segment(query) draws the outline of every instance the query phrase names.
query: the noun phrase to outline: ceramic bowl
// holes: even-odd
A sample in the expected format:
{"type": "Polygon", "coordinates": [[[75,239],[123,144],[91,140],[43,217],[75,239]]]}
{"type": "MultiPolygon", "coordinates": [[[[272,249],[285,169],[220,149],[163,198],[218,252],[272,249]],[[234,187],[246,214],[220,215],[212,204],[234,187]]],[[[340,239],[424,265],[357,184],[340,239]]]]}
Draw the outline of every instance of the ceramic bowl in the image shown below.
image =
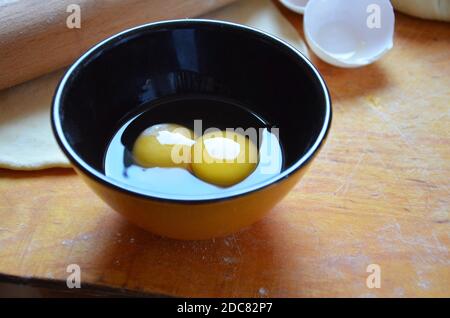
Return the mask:
{"type": "Polygon", "coordinates": [[[264,32],[241,25],[211,20],[175,20],[147,24],[124,31],[101,42],[84,54],[67,70],[55,92],[52,110],[52,126],[59,145],[81,177],[106,203],[134,224],[156,234],[177,239],[208,239],[233,233],[258,221],[278,203],[300,179],[324,142],[331,123],[331,101],[325,82],[311,62],[291,46],[264,32]],[[226,97],[245,102],[253,112],[262,116],[279,128],[279,137],[284,153],[283,171],[263,182],[224,194],[210,195],[183,199],[141,191],[121,183],[105,175],[103,165],[105,150],[118,122],[143,104],[170,96],[182,97],[193,93],[226,97]]]}

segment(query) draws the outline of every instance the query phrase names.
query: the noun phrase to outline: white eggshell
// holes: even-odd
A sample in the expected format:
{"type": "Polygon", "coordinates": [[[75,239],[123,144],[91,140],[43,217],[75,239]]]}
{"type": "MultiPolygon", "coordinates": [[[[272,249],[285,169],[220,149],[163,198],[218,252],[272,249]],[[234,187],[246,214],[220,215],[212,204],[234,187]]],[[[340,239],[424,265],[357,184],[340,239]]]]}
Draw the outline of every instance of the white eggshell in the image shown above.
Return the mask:
{"type": "Polygon", "coordinates": [[[315,54],[324,61],[336,66],[351,68],[367,65],[377,60],[393,47],[393,42],[395,18],[393,8],[389,0],[309,0],[304,12],[304,31],[307,42],[315,54]]]}
{"type": "Polygon", "coordinates": [[[281,3],[286,7],[292,11],[297,12],[295,13],[303,14],[304,12],[304,10],[309,0],[280,0],[281,3]]]}

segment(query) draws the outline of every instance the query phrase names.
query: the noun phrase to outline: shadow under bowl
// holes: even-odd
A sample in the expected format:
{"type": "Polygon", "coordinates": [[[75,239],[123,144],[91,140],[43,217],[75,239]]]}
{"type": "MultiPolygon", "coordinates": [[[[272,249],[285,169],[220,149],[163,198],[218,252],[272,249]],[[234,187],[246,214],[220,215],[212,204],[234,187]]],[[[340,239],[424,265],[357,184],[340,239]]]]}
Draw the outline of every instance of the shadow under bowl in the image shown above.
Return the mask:
{"type": "Polygon", "coordinates": [[[331,123],[331,103],[326,84],[312,63],[293,47],[270,35],[255,29],[227,22],[207,20],[174,20],[147,24],[119,33],[96,45],[77,60],[66,72],[55,92],[52,111],[52,126],[58,143],[81,177],[106,203],[133,223],[153,233],[177,239],[206,239],[230,234],[257,221],[288,193],[303,174],[325,139],[331,123]],[[103,166],[106,147],[122,119],[135,112],[142,105],[169,97],[181,97],[193,94],[216,96],[240,101],[249,107],[250,111],[268,120],[271,125],[279,128],[279,140],[283,148],[284,166],[279,174],[263,182],[236,191],[185,199],[174,196],[164,196],[128,186],[105,175],[103,166]]]}

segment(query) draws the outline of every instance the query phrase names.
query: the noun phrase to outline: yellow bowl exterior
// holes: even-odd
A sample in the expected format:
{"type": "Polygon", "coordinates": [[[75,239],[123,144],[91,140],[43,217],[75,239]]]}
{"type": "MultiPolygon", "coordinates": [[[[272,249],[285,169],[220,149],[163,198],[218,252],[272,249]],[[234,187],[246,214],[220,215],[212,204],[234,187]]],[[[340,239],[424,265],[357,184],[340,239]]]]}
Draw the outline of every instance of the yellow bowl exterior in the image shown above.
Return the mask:
{"type": "Polygon", "coordinates": [[[111,207],[132,223],[148,231],[158,235],[180,240],[201,240],[224,236],[233,233],[258,221],[272,209],[289,191],[300,179],[308,167],[304,166],[287,178],[256,191],[236,197],[216,201],[198,202],[185,202],[167,201],[142,197],[120,190],[86,175],[80,170],[76,169],[88,185],[111,207]]]}

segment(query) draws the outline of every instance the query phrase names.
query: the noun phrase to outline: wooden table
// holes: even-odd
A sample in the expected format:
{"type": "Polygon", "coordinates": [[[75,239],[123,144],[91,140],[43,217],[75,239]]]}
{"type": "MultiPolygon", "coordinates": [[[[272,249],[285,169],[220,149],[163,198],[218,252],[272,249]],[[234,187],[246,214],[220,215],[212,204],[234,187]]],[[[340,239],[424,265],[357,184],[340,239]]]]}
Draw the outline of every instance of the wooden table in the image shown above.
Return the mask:
{"type": "MultiPolygon", "coordinates": [[[[395,296],[450,296],[449,217],[450,143],[450,29],[449,24],[420,20],[397,14],[395,48],[377,64],[354,70],[335,68],[312,57],[328,83],[334,103],[334,121],[328,142],[306,176],[284,200],[261,222],[235,235],[210,241],[184,242],[155,237],[129,224],[98,199],[71,170],[56,169],[39,172],[0,171],[0,279],[66,289],[67,265],[74,263],[81,267],[82,290],[107,291],[111,293],[190,296],[285,296],[289,297],[340,296],[364,297],[395,296]],[[381,269],[381,288],[369,289],[366,285],[368,264],[378,264],[381,269]]],[[[301,18],[279,7],[298,30],[302,29],[301,18]]]]}

